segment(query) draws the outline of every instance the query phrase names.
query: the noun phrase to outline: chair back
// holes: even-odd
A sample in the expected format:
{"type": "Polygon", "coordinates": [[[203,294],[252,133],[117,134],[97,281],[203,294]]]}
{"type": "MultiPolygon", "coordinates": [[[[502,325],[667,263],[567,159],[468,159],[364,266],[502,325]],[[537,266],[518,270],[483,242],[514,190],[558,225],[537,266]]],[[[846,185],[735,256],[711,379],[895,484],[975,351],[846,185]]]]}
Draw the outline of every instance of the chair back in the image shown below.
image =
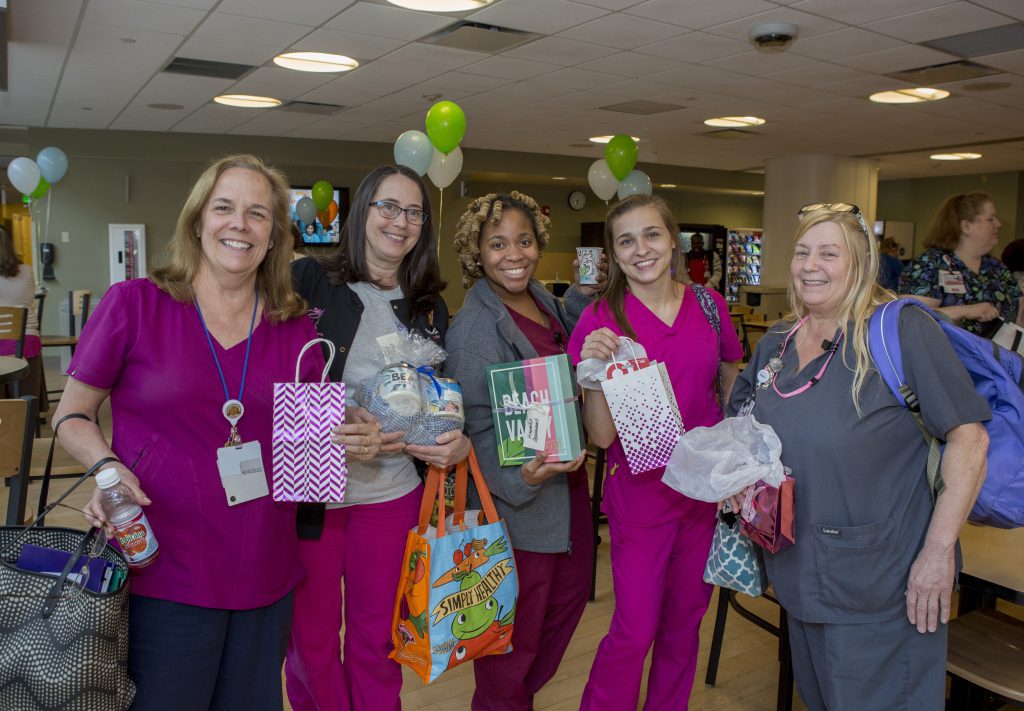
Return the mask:
{"type": "Polygon", "coordinates": [[[27,497],[27,492],[38,409],[37,399],[31,395],[17,399],[0,399],[0,479],[13,479],[9,491],[6,525],[21,525],[24,521],[27,497]]]}
{"type": "Polygon", "coordinates": [[[91,290],[73,290],[69,292],[69,336],[76,336],[85,325],[89,314],[91,299],[91,290]]]}
{"type": "Polygon", "coordinates": [[[21,358],[23,354],[27,323],[28,311],[27,307],[20,307],[0,306],[0,340],[12,340],[17,342],[15,356],[21,358]]]}

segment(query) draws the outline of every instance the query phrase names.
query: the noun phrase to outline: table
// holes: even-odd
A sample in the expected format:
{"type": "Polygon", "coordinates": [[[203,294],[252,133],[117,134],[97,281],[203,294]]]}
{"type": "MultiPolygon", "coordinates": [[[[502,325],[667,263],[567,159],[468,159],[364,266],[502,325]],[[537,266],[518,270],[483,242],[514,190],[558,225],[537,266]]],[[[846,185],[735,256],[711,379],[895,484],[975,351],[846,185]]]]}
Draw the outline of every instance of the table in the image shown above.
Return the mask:
{"type": "Polygon", "coordinates": [[[0,356],[0,384],[4,384],[18,381],[28,373],[29,367],[28,361],[22,358],[18,358],[9,356],[0,356]]]}
{"type": "Polygon", "coordinates": [[[997,597],[1024,606],[1024,529],[1001,529],[969,523],[963,527],[960,538],[963,555],[963,567],[960,577],[961,588],[959,606],[960,613],[981,607],[993,607],[997,597]]]}

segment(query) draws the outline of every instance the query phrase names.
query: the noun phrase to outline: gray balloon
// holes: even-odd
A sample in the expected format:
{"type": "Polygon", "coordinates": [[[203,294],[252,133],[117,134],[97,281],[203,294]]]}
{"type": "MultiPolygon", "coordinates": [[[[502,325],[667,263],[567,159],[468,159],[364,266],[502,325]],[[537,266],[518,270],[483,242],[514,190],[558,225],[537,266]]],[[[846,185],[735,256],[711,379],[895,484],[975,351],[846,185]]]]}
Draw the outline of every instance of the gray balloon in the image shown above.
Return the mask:
{"type": "Polygon", "coordinates": [[[315,221],[317,212],[316,207],[313,201],[310,197],[302,197],[297,203],[295,209],[297,215],[304,224],[311,224],[315,221]]]}

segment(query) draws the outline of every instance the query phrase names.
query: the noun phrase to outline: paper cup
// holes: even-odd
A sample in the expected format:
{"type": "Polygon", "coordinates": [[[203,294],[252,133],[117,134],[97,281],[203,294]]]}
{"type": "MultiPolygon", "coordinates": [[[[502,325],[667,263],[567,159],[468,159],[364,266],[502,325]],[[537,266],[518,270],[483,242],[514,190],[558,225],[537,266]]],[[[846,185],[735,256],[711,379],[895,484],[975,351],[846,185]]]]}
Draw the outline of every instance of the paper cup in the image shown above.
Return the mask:
{"type": "Polygon", "coordinates": [[[598,265],[603,248],[599,247],[576,247],[578,266],[579,283],[582,285],[594,285],[598,284],[598,265]]]}

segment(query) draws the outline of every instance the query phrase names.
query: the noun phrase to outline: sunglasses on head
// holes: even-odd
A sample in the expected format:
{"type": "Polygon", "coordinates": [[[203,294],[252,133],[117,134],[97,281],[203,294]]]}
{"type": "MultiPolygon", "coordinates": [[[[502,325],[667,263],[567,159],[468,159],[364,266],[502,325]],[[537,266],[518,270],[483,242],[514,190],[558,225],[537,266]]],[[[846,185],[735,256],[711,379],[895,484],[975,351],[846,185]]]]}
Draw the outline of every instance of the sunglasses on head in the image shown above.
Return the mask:
{"type": "Polygon", "coordinates": [[[811,203],[801,207],[797,217],[801,219],[811,212],[822,210],[841,213],[850,213],[855,215],[859,224],[865,235],[870,238],[871,233],[858,206],[850,203],[811,203]]]}

